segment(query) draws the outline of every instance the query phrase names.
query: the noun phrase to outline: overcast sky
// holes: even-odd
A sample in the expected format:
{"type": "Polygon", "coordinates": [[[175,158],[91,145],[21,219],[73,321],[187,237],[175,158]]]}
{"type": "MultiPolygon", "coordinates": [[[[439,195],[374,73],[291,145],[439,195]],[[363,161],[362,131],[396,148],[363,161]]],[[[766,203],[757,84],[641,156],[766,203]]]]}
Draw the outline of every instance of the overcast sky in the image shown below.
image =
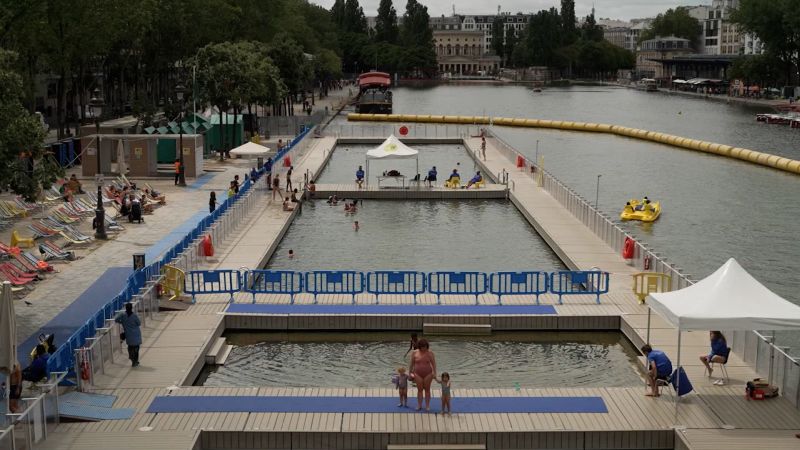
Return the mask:
{"type": "MultiPolygon", "coordinates": [[[[576,0],[576,15],[580,17],[589,14],[594,3],[597,18],[627,19],[655,16],[659,13],[676,6],[687,5],[710,4],[712,0],[576,0]]],[[[503,12],[534,12],[552,7],[560,7],[560,0],[497,0],[493,2],[485,0],[418,0],[427,7],[430,15],[451,15],[454,4],[457,14],[490,14],[495,13],[499,4],[503,12]]],[[[377,10],[380,0],[359,0],[367,16],[373,16],[377,14],[377,10]]],[[[394,0],[394,5],[400,17],[405,9],[406,0],[394,0]]],[[[329,8],[335,0],[309,0],[313,3],[329,8]]]]}

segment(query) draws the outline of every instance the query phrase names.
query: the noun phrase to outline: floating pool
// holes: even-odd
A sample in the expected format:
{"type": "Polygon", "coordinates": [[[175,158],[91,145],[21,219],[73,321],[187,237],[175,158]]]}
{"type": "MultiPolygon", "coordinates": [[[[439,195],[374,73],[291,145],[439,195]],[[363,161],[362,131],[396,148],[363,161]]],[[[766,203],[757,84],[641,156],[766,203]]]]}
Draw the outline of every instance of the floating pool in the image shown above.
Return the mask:
{"type": "MultiPolygon", "coordinates": [[[[633,386],[641,383],[633,348],[620,333],[584,333],[516,332],[477,337],[430,337],[431,348],[435,353],[439,372],[446,371],[451,374],[453,385],[459,388],[594,387],[633,386]]],[[[396,367],[407,364],[408,335],[395,333],[233,333],[226,337],[235,346],[225,366],[207,367],[197,381],[197,385],[216,386],[327,387],[391,387],[390,376],[396,367]]]]}
{"type": "Polygon", "coordinates": [[[563,264],[514,206],[504,201],[479,200],[463,201],[363,201],[355,215],[344,214],[342,205],[330,206],[323,200],[305,203],[301,214],[294,221],[266,267],[273,269],[305,271],[310,270],[407,270],[428,271],[473,270],[486,272],[508,270],[537,270],[548,271],[564,269],[563,264]],[[360,231],[354,231],[353,222],[359,220],[360,231]],[[289,249],[294,250],[295,258],[288,258],[289,249]]]}
{"type": "MultiPolygon", "coordinates": [[[[450,144],[430,145],[412,145],[419,153],[419,171],[423,180],[431,166],[437,167],[440,184],[454,169],[458,169],[463,179],[469,179],[477,168],[464,147],[460,145],[450,144]]],[[[340,144],[335,149],[328,163],[321,173],[317,178],[317,183],[353,183],[355,179],[355,172],[360,164],[366,170],[366,152],[378,145],[354,145],[340,144]]],[[[416,159],[408,159],[394,160],[370,160],[370,166],[369,183],[377,183],[376,176],[385,171],[395,169],[410,179],[415,175],[416,165],[416,159]]]]}

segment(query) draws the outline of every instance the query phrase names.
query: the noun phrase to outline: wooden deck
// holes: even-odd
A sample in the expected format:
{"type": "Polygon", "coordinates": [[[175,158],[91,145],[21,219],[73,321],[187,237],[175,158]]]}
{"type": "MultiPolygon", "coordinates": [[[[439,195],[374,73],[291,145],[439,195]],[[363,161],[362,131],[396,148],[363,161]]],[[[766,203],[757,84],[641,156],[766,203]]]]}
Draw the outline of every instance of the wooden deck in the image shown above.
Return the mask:
{"type": "Polygon", "coordinates": [[[383,182],[380,187],[375,183],[371,183],[360,188],[354,183],[340,184],[317,184],[314,198],[321,200],[326,199],[330,196],[335,195],[342,199],[372,199],[395,200],[457,200],[480,199],[506,199],[506,185],[488,184],[479,188],[459,189],[445,188],[440,186],[432,187],[425,186],[423,182],[417,182],[411,183],[407,180],[405,187],[400,183],[389,180],[383,182]]]}
{"type": "MultiPolygon", "coordinates": [[[[137,409],[132,420],[61,424],[39,448],[63,450],[105,448],[237,449],[244,448],[382,449],[391,444],[481,444],[489,448],[708,449],[799,448],[794,435],[800,428],[800,413],[784,398],[758,402],[745,400],[743,382],[756,374],[734,354],[729,362],[730,386],[715,386],[705,377],[697,355],[708,353],[707,333],[685,333],[682,345],[683,363],[697,391],[676,404],[669,393],[657,398],[644,397],[644,384],[623,388],[562,388],[510,390],[496,389],[454,389],[453,417],[422,414],[248,413],[152,414],[144,412],[154,397],[161,395],[395,395],[392,389],[312,388],[221,388],[182,386],[195,380],[207,348],[231,320],[245,320],[222,315],[228,304],[228,295],[201,296],[187,311],[163,312],[143,329],[142,366],[131,370],[122,349],[118,349],[116,363],[96,378],[97,392],[117,394],[116,406],[137,409]],[[458,414],[459,397],[520,396],[602,396],[609,410],[608,414],[458,414]]],[[[487,161],[481,163],[488,174],[508,170],[515,185],[509,197],[570,267],[587,269],[596,265],[612,273],[611,290],[597,306],[592,296],[565,297],[555,316],[504,317],[508,326],[539,330],[557,317],[565,329],[598,326],[593,321],[612,321],[636,346],[644,341],[648,307],[638,304],[630,291],[630,275],[634,270],[558,204],[496,150],[490,138],[487,142],[487,161]]],[[[270,255],[294,218],[266,195],[263,204],[228,242],[217,243],[217,257],[205,266],[222,268],[257,267],[270,255]]],[[[303,158],[295,160],[295,173],[303,173],[307,168],[318,174],[335,142],[328,138],[317,140],[303,158]]],[[[650,341],[675,359],[676,331],[653,314],[650,341]]],[[[392,315],[369,319],[369,329],[422,329],[414,318],[392,315]]],[[[299,319],[294,326],[312,329],[322,323],[355,324],[354,319],[330,316],[299,319]]],[[[289,319],[284,316],[253,316],[257,329],[289,327],[289,319]]],[[[446,323],[486,323],[488,317],[464,317],[436,319],[446,323]]],[[[319,297],[319,302],[352,303],[350,296],[319,297]]],[[[288,302],[288,296],[257,296],[256,302],[288,302]]],[[[380,302],[401,303],[413,301],[405,296],[388,296],[380,302]]],[[[447,303],[473,303],[474,297],[442,298],[447,303]]],[[[508,304],[532,303],[534,299],[524,297],[503,299],[508,304]]],[[[235,302],[252,302],[252,296],[236,294],[235,302]]],[[[541,296],[542,304],[557,304],[553,295],[541,296]]],[[[481,296],[480,303],[496,303],[494,296],[481,296]]],[[[313,300],[302,294],[294,300],[302,304],[313,300]]],[[[358,303],[372,303],[375,298],[358,296],[358,303]]],[[[420,296],[418,302],[433,303],[431,296],[420,296]]],[[[479,145],[477,140],[469,140],[467,146],[479,145]]]]}

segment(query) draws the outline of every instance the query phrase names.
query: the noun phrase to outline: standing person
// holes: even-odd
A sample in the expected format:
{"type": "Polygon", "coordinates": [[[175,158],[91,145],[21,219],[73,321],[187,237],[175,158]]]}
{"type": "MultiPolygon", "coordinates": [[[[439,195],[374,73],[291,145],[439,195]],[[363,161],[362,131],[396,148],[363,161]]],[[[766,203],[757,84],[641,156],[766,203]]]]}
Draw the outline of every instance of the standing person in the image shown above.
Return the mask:
{"type": "Polygon", "coordinates": [[[267,176],[266,181],[268,189],[271,189],[272,173],[273,162],[271,157],[269,157],[266,162],[264,168],[265,168],[265,172],[267,176]]]}
{"type": "Polygon", "coordinates": [[[397,370],[396,374],[392,378],[393,383],[398,391],[399,397],[399,402],[398,407],[407,407],[407,403],[408,377],[405,367],[400,366],[397,370]]]}
{"type": "Polygon", "coordinates": [[[176,159],[174,163],[174,185],[178,185],[179,179],[180,178],[181,164],[179,159],[176,159]]]}
{"type": "Polygon", "coordinates": [[[660,395],[657,384],[659,380],[668,381],[672,373],[672,364],[670,360],[663,351],[655,350],[648,344],[644,344],[641,348],[642,353],[647,357],[647,371],[648,381],[651,388],[651,392],[645,395],[656,397],[660,395]]]}
{"type": "Polygon", "coordinates": [[[440,379],[435,380],[440,383],[442,391],[441,392],[441,410],[442,414],[451,415],[451,405],[450,401],[451,397],[451,389],[450,376],[448,372],[443,372],[440,379]]]}
{"type": "Polygon", "coordinates": [[[210,213],[213,213],[216,208],[217,201],[216,199],[216,195],[214,191],[213,190],[210,194],[209,201],[209,209],[210,213]]]}
{"type": "Polygon", "coordinates": [[[236,194],[235,189],[235,182],[233,181],[231,181],[229,188],[227,192],[227,196],[229,199],[235,197],[236,194]]]}
{"type": "Polygon", "coordinates": [[[133,307],[132,303],[125,303],[125,312],[121,313],[115,318],[115,322],[121,324],[124,331],[123,336],[128,346],[128,353],[133,367],[139,366],[139,351],[142,341],[141,331],[140,329],[141,323],[139,317],[133,311],[133,307]]]}
{"type": "Polygon", "coordinates": [[[232,188],[233,187],[235,195],[236,194],[238,194],[240,185],[239,180],[239,175],[235,175],[234,179],[231,184],[232,188]]]}
{"type": "Polygon", "coordinates": [[[276,199],[275,198],[276,193],[278,194],[281,199],[283,196],[280,190],[280,181],[279,174],[275,174],[275,177],[273,178],[272,191],[272,200],[276,199]]]}
{"type": "Polygon", "coordinates": [[[417,396],[417,411],[422,410],[423,398],[423,393],[425,397],[425,407],[426,411],[430,411],[431,389],[431,383],[436,377],[436,366],[435,355],[429,348],[429,344],[427,340],[423,338],[418,341],[418,348],[412,352],[409,367],[409,372],[413,375],[413,379],[416,383],[418,391],[417,396]]]}
{"type": "Polygon", "coordinates": [[[291,193],[292,189],[292,183],[291,178],[293,171],[293,166],[290,166],[287,172],[286,177],[286,191],[291,193]]]}
{"type": "Polygon", "coordinates": [[[485,137],[482,136],[481,139],[481,153],[483,161],[486,161],[486,141],[485,137]]]}
{"type": "MultiPolygon", "coordinates": [[[[729,355],[730,349],[727,344],[726,338],[721,331],[710,331],[710,338],[711,350],[709,354],[700,356],[699,358],[706,368],[709,378],[712,376],[713,369],[710,364],[713,363],[726,364],[729,355]]],[[[719,384],[716,381],[715,384],[719,384]]]]}
{"type": "Polygon", "coordinates": [[[360,228],[359,221],[354,221],[353,227],[354,229],[354,231],[358,232],[360,228]]]}

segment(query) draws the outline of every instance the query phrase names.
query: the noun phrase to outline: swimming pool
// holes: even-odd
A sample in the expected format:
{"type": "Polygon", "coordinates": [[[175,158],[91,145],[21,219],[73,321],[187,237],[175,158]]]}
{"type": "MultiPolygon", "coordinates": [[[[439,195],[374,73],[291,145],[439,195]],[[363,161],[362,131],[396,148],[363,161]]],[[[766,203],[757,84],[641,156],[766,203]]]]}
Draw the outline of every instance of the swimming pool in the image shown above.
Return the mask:
{"type": "Polygon", "coordinates": [[[332,207],[324,201],[305,202],[301,214],[295,219],[267,265],[269,269],[305,271],[310,270],[409,270],[426,271],[473,270],[485,272],[507,270],[561,270],[564,265],[513,205],[505,201],[487,200],[453,201],[399,201],[383,200],[363,201],[355,215],[345,215],[342,204],[332,207]],[[359,232],[354,231],[352,223],[358,219],[360,227],[359,232]],[[289,249],[294,250],[295,258],[288,258],[289,249]]]}
{"type": "MultiPolygon", "coordinates": [[[[458,169],[463,179],[477,170],[473,160],[462,145],[448,144],[431,145],[425,144],[411,146],[419,152],[419,170],[423,180],[432,166],[437,166],[439,180],[444,180],[454,169],[458,169]]],[[[359,165],[363,166],[366,171],[366,152],[378,145],[357,145],[339,144],[334,150],[328,163],[316,180],[317,183],[353,183],[355,179],[355,173],[359,165]]],[[[377,182],[375,177],[385,171],[394,169],[410,178],[414,176],[416,168],[416,159],[406,159],[404,160],[370,160],[369,184],[377,182]]]]}
{"type": "MultiPolygon", "coordinates": [[[[633,386],[642,382],[636,366],[636,355],[630,343],[619,333],[508,332],[476,337],[428,336],[436,357],[438,370],[450,372],[454,388],[598,387],[633,386]]],[[[391,387],[390,377],[395,368],[407,365],[408,334],[394,333],[235,333],[227,335],[228,341],[235,346],[225,366],[208,366],[195,384],[209,386],[339,387],[391,387]]]]}

